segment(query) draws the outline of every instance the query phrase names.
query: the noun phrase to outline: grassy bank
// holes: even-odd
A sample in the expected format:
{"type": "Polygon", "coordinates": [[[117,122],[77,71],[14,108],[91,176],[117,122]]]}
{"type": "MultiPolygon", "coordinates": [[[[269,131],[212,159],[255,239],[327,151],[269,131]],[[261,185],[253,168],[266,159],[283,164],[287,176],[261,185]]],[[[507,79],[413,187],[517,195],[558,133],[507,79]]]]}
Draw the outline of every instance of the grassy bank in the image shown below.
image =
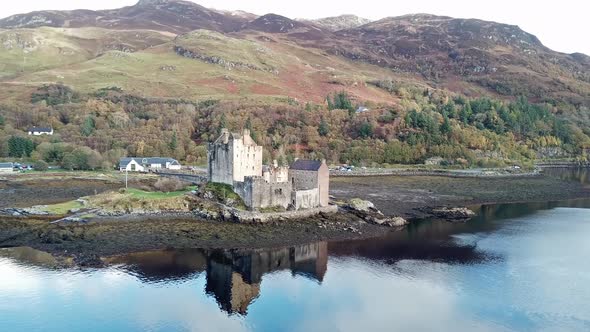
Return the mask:
{"type": "Polygon", "coordinates": [[[188,205],[185,200],[185,195],[196,188],[192,186],[180,191],[166,192],[148,191],[135,188],[123,189],[116,191],[110,191],[90,196],[83,197],[79,199],[56,204],[38,206],[34,207],[36,210],[58,215],[66,215],[81,209],[86,210],[98,210],[109,213],[144,213],[174,211],[188,211],[188,205]]]}

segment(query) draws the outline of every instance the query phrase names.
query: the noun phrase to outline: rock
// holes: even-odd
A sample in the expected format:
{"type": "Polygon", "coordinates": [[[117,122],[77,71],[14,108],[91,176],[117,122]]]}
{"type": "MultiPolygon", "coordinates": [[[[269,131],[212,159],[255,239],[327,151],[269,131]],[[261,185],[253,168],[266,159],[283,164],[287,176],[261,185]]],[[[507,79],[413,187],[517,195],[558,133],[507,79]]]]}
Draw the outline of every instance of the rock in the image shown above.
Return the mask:
{"type": "Polygon", "coordinates": [[[34,208],[21,209],[17,208],[3,208],[5,209],[0,209],[0,215],[20,216],[41,215],[47,215],[48,213],[44,211],[34,208]]]}
{"type": "Polygon", "coordinates": [[[352,226],[349,226],[343,229],[345,231],[349,231],[349,232],[361,234],[361,232],[356,228],[352,226]]]}
{"type": "Polygon", "coordinates": [[[228,221],[232,221],[234,219],[234,215],[229,211],[225,209],[222,212],[223,220],[228,221]]]}
{"type": "Polygon", "coordinates": [[[349,200],[347,206],[351,209],[360,212],[366,212],[364,213],[378,211],[372,202],[356,198],[349,200]]]}
{"type": "Polygon", "coordinates": [[[401,217],[376,218],[374,217],[368,217],[364,220],[373,224],[387,226],[392,227],[396,227],[403,226],[408,224],[408,221],[401,217]]]}
{"type": "Polygon", "coordinates": [[[407,225],[409,222],[403,218],[401,217],[392,217],[394,218],[389,218],[388,225],[392,227],[395,227],[407,225]]]}
{"type": "Polygon", "coordinates": [[[404,218],[398,217],[385,217],[382,212],[377,209],[372,202],[359,199],[355,198],[350,200],[345,206],[347,208],[359,217],[366,222],[378,225],[386,226],[391,227],[398,227],[403,226],[409,224],[404,218]]]}
{"type": "Polygon", "coordinates": [[[467,208],[463,207],[457,207],[453,208],[443,207],[445,208],[433,209],[432,212],[437,218],[445,219],[453,221],[456,220],[466,220],[471,218],[476,215],[473,211],[467,208]]]}
{"type": "Polygon", "coordinates": [[[96,254],[79,254],[74,258],[74,262],[81,267],[91,267],[95,268],[100,267],[104,267],[104,263],[100,257],[96,254]]]}

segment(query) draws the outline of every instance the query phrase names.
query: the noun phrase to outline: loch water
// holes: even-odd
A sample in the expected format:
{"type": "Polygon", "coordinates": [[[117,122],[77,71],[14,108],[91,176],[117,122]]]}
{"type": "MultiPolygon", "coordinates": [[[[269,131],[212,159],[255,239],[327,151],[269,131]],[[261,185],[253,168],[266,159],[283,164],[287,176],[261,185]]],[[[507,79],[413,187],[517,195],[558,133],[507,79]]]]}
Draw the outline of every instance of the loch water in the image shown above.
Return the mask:
{"type": "MultiPolygon", "coordinates": [[[[52,256],[29,248],[0,248],[0,330],[5,331],[590,331],[590,199],[520,204],[505,204],[477,207],[478,216],[465,223],[425,220],[382,238],[358,241],[312,243],[295,247],[252,250],[210,250],[198,249],[164,250],[130,254],[109,258],[109,268],[83,270],[59,268],[52,256]]],[[[590,184],[588,171],[572,171],[552,173],[566,180],[590,184]]]]}

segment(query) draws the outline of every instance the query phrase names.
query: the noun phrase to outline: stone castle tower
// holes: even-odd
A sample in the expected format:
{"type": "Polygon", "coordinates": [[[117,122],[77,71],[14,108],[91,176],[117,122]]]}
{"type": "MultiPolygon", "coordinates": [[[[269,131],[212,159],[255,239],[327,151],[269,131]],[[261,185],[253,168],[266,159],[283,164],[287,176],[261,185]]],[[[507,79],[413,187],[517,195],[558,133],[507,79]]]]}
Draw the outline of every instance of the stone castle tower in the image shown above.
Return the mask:
{"type": "Polygon", "coordinates": [[[262,146],[258,146],[251,137],[249,129],[244,129],[242,134],[231,133],[226,129],[222,129],[221,136],[214,142],[209,144],[208,151],[208,174],[210,182],[223,183],[232,185],[236,182],[244,182],[245,177],[252,176],[262,176],[262,163],[263,151],[262,146]]]}

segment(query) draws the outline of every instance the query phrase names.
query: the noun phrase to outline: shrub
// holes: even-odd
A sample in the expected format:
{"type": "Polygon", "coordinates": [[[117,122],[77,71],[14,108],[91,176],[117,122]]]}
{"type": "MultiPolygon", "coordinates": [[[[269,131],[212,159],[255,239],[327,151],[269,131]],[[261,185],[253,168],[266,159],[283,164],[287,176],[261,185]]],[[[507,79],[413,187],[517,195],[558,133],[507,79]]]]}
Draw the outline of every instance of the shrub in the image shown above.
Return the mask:
{"type": "Polygon", "coordinates": [[[240,196],[234,192],[232,186],[227,184],[219,183],[215,183],[209,182],[204,188],[204,193],[205,197],[209,196],[214,200],[222,203],[227,205],[235,207],[239,209],[245,209],[245,206],[240,196]]]}
{"type": "Polygon", "coordinates": [[[45,161],[41,160],[39,161],[38,161],[33,164],[33,168],[38,171],[45,171],[48,169],[48,165],[45,161]]]}
{"type": "Polygon", "coordinates": [[[187,185],[186,183],[176,178],[167,178],[161,177],[163,178],[158,179],[154,185],[154,188],[159,191],[164,192],[170,192],[179,191],[184,189],[188,186],[187,185]]]}

